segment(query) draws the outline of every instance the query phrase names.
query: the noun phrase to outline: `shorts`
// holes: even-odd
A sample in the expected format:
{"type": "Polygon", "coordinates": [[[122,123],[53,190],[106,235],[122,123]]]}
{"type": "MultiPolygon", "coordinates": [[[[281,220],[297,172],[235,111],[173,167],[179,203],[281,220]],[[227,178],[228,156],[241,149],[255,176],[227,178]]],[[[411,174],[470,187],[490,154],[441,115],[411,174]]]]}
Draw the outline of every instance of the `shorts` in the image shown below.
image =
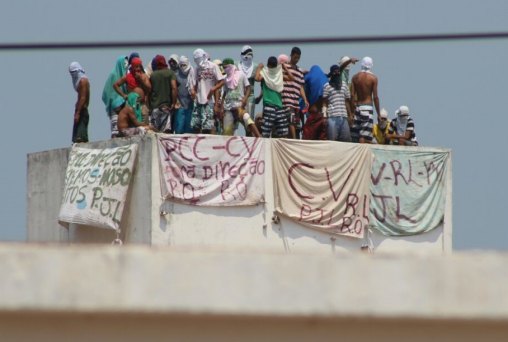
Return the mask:
{"type": "Polygon", "coordinates": [[[273,129],[278,137],[287,138],[289,129],[288,131],[287,109],[283,108],[274,107],[269,105],[265,105],[264,108],[263,113],[262,136],[266,138],[270,138],[273,129]]]}
{"type": "Polygon", "coordinates": [[[121,130],[120,135],[123,137],[130,137],[134,136],[139,135],[143,136],[146,132],[146,129],[143,127],[129,127],[129,128],[121,130]]]}
{"type": "Polygon", "coordinates": [[[191,121],[191,125],[192,129],[196,131],[207,130],[211,130],[215,128],[214,111],[213,107],[209,103],[205,104],[196,104],[192,113],[191,121]]]}
{"type": "Polygon", "coordinates": [[[373,139],[373,107],[370,105],[361,105],[356,107],[354,119],[354,122],[351,128],[351,137],[353,142],[359,142],[360,138],[364,138],[365,141],[370,143],[373,139]]]}
{"type": "Polygon", "coordinates": [[[167,133],[171,133],[171,118],[172,114],[168,106],[161,106],[161,107],[153,109],[150,115],[150,123],[154,128],[156,130],[160,132],[167,133]]]}

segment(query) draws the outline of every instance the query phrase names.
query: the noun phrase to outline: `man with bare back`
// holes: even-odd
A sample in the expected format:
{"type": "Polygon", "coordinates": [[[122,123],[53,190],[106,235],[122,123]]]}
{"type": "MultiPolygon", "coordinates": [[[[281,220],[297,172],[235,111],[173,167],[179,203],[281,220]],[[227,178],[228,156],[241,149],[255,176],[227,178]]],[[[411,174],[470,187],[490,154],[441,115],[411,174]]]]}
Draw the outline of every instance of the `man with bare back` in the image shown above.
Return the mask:
{"type": "Polygon", "coordinates": [[[374,106],[379,119],[380,108],[379,110],[379,102],[377,86],[378,86],[378,79],[372,72],[373,60],[369,57],[364,57],[361,62],[361,71],[354,76],[352,80],[352,87],[351,92],[356,106],[353,125],[352,123],[351,134],[353,142],[367,143],[371,143],[373,137],[372,133],[373,127],[373,112],[374,106]]]}

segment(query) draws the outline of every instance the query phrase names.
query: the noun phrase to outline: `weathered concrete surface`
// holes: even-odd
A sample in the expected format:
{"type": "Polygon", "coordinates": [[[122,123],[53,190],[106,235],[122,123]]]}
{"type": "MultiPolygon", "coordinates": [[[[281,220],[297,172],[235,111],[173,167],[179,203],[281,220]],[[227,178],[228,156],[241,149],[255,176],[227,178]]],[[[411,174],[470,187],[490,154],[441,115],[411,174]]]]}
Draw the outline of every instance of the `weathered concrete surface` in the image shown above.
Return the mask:
{"type": "Polygon", "coordinates": [[[216,341],[232,340],[251,341],[267,340],[296,341],[344,339],[351,341],[392,341],[397,340],[428,341],[436,338],[445,341],[505,341],[508,337],[508,254],[494,253],[456,254],[444,257],[433,256],[342,253],[333,255],[291,254],[262,250],[194,248],[187,249],[171,247],[75,245],[71,246],[6,244],[0,246],[0,332],[3,340],[107,340],[137,341],[141,340],[216,341]]]}
{"type": "Polygon", "coordinates": [[[21,245],[1,245],[0,252],[0,272],[2,279],[0,286],[0,307],[3,312],[20,311],[128,313],[167,313],[308,317],[370,317],[406,319],[451,319],[508,320],[508,274],[505,270],[508,255],[492,253],[482,254],[459,254],[447,257],[346,254],[326,255],[276,253],[264,250],[155,248],[144,247],[59,246],[21,245]]]}

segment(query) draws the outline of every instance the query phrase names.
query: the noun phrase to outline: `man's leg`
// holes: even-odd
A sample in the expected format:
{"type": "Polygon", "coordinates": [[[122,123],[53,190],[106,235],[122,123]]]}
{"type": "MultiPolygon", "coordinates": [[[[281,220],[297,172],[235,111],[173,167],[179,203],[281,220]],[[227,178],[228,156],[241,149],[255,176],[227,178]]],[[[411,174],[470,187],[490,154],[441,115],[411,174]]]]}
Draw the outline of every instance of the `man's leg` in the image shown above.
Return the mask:
{"type": "Polygon", "coordinates": [[[337,140],[339,141],[346,142],[350,142],[352,141],[351,136],[351,134],[348,121],[346,117],[338,117],[338,126],[337,124],[338,131],[338,135],[337,140]]]}
{"type": "Polygon", "coordinates": [[[328,125],[327,126],[327,139],[331,141],[336,141],[337,139],[338,132],[337,125],[337,117],[328,117],[327,120],[328,125]]]}
{"type": "Polygon", "coordinates": [[[281,108],[276,110],[275,117],[275,123],[274,123],[277,136],[278,137],[287,137],[289,133],[289,128],[287,110],[283,108],[281,108]]]}
{"type": "Polygon", "coordinates": [[[271,135],[274,124],[275,118],[275,108],[270,106],[265,105],[264,108],[263,117],[262,132],[262,136],[268,139],[271,135]]]}

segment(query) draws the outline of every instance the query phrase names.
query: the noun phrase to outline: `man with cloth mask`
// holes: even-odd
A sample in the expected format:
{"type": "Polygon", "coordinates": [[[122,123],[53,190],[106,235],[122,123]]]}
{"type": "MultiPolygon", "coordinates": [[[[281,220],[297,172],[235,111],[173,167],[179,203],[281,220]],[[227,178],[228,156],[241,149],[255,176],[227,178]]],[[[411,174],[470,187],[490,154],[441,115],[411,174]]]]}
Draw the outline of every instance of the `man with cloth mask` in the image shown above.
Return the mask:
{"type": "Polygon", "coordinates": [[[245,110],[249,97],[251,89],[250,84],[244,73],[237,69],[232,58],[225,58],[222,63],[226,76],[223,88],[223,94],[221,106],[221,110],[223,114],[223,135],[232,136],[238,125],[238,116],[239,110],[245,110]]]}
{"type": "Polygon", "coordinates": [[[74,120],[72,138],[72,143],[81,143],[88,142],[88,130],[89,116],[88,109],[90,93],[90,84],[88,78],[85,74],[85,72],[82,67],[78,62],[72,62],[69,67],[69,72],[71,76],[74,89],[77,93],[77,99],[74,112],[74,120]]]}
{"type": "Polygon", "coordinates": [[[373,143],[384,145],[385,144],[389,144],[389,139],[387,139],[387,135],[389,131],[390,122],[388,119],[388,113],[385,108],[381,109],[378,123],[373,125],[373,143]]]}
{"type": "Polygon", "coordinates": [[[275,129],[276,136],[286,138],[289,132],[287,113],[282,102],[283,80],[284,82],[283,69],[284,69],[288,78],[293,81],[292,73],[289,73],[285,64],[279,64],[276,57],[272,56],[268,58],[267,67],[260,63],[257,68],[255,79],[257,82],[261,82],[261,86],[263,99],[263,115],[262,136],[266,138],[270,137],[272,133],[272,129],[275,129]]]}
{"type": "Polygon", "coordinates": [[[353,77],[351,91],[352,98],[356,100],[356,106],[353,124],[351,128],[351,135],[353,142],[368,143],[372,143],[373,115],[373,109],[375,108],[378,115],[380,114],[378,92],[378,79],[372,72],[373,62],[370,57],[364,57],[361,62],[361,71],[353,77]]]}
{"type": "Polygon", "coordinates": [[[415,132],[414,122],[409,113],[409,108],[406,106],[401,106],[396,112],[397,117],[391,121],[388,132],[387,137],[393,145],[418,146],[418,144],[415,132]]]}
{"type": "Polygon", "coordinates": [[[210,61],[209,55],[203,49],[196,49],[192,55],[196,64],[196,68],[192,80],[193,91],[196,95],[196,105],[193,111],[191,121],[191,125],[195,133],[205,133],[216,134],[214,115],[220,112],[220,90],[224,83],[224,76],[221,72],[219,66],[210,61]],[[213,95],[215,101],[211,100],[213,95]]]}
{"type": "Polygon", "coordinates": [[[240,61],[238,65],[238,69],[245,75],[249,82],[250,86],[250,94],[248,99],[248,103],[246,109],[249,114],[250,114],[252,119],[254,119],[255,111],[255,97],[254,93],[255,77],[255,72],[253,58],[253,50],[251,46],[247,45],[242,47],[240,57],[240,61]]]}

